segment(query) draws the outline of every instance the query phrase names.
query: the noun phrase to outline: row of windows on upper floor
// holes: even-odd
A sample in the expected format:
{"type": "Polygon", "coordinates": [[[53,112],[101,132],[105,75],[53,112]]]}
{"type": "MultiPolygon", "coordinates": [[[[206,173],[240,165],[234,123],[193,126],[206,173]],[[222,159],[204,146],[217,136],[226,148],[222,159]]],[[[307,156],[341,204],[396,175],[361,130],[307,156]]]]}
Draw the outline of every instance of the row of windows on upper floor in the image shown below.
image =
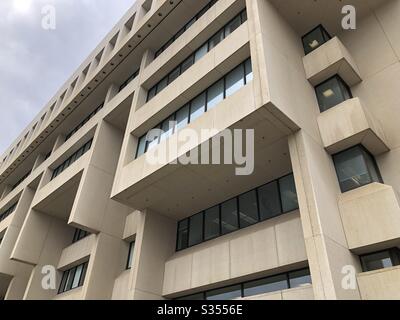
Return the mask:
{"type": "Polygon", "coordinates": [[[309,268],[284,273],[263,278],[246,282],[245,282],[230,286],[198,293],[175,299],[178,300],[230,300],[249,297],[264,294],[310,285],[312,284],[309,268]]]}
{"type": "Polygon", "coordinates": [[[65,170],[76,161],[81,157],[88,151],[90,150],[92,143],[93,139],[91,139],[82,146],[60,165],[58,167],[54,169],[51,178],[52,181],[55,178],[65,170]]]}
{"type": "Polygon", "coordinates": [[[182,107],[179,110],[168,117],[161,123],[140,138],[137,148],[135,158],[139,157],[176,132],[195,120],[206,112],[214,108],[219,103],[228,97],[232,95],[241,88],[254,79],[250,57],[222,78],[205,90],[200,94],[182,107]]]}
{"type": "Polygon", "coordinates": [[[178,251],[201,243],[258,223],[298,209],[298,203],[293,174],[291,174],[254,189],[194,215],[177,223],[177,239],[176,250],[178,251]]]}
{"type": "Polygon", "coordinates": [[[181,29],[164,44],[156,51],[154,57],[156,58],[163,52],[173,43],[186,31],[198,20],[218,1],[216,0],[212,0],[205,6],[187,22],[181,29]]]}
{"type": "Polygon", "coordinates": [[[13,204],[6,210],[0,214],[0,222],[4,220],[14,212],[17,206],[18,202],[16,202],[13,204]]]}
{"type": "Polygon", "coordinates": [[[237,28],[247,20],[247,14],[246,10],[244,10],[236,16],[210,38],[174,69],[166,76],[155,85],[148,91],[147,98],[147,102],[153,98],[163,90],[174,81],[187,70],[221,42],[229,35],[234,32],[237,28]]]}

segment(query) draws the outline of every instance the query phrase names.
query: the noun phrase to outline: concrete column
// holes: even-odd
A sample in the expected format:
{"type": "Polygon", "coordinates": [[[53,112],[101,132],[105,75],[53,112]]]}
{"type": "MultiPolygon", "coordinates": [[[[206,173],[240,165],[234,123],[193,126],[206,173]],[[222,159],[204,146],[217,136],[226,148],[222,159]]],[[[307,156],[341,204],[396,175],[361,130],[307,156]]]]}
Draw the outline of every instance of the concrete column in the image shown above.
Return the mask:
{"type": "Polygon", "coordinates": [[[138,224],[138,232],[136,236],[133,270],[130,279],[131,286],[130,291],[131,299],[137,300],[158,299],[162,299],[162,293],[164,277],[165,263],[169,257],[173,255],[175,251],[176,229],[176,222],[173,220],[157,213],[148,210],[140,214],[138,224]]]}
{"type": "Polygon", "coordinates": [[[65,143],[65,135],[61,134],[57,137],[55,144],[54,142],[54,145],[52,151],[53,154],[59,147],[65,143]]]}
{"type": "Polygon", "coordinates": [[[107,92],[104,104],[106,105],[117,95],[119,91],[119,87],[114,83],[112,83],[107,92]]]}
{"type": "Polygon", "coordinates": [[[345,266],[351,265],[358,271],[360,267],[357,257],[349,251],[338,207],[337,199],[340,192],[332,160],[321,145],[302,130],[289,137],[289,145],[300,208],[301,218],[305,240],[307,254],[313,283],[315,299],[360,299],[359,289],[347,290],[342,287],[343,274],[341,269],[345,266]]]}
{"type": "Polygon", "coordinates": [[[25,292],[29,279],[29,277],[13,277],[13,278],[10,283],[7,291],[5,296],[5,300],[22,300],[24,296],[25,292]]]}

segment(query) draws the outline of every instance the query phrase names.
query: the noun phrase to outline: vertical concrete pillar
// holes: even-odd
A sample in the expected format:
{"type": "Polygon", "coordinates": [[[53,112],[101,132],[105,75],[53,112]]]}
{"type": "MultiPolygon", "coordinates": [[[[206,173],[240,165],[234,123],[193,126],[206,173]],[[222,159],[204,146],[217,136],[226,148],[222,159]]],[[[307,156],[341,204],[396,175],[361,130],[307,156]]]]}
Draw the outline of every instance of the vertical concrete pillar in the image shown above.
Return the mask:
{"type": "Polygon", "coordinates": [[[132,286],[131,291],[132,299],[137,300],[158,299],[162,299],[162,292],[164,277],[165,263],[169,257],[173,255],[175,250],[176,228],[176,222],[173,220],[157,213],[148,210],[142,213],[138,218],[138,231],[136,237],[134,260],[133,271],[131,275],[132,279],[132,286]]]}
{"type": "Polygon", "coordinates": [[[338,207],[337,199],[340,191],[331,158],[320,144],[302,130],[289,137],[289,146],[295,180],[299,201],[301,217],[308,259],[313,282],[315,299],[360,299],[358,288],[350,289],[342,286],[343,275],[342,273],[343,267],[351,265],[359,271],[359,263],[356,257],[349,251],[338,207]]]}

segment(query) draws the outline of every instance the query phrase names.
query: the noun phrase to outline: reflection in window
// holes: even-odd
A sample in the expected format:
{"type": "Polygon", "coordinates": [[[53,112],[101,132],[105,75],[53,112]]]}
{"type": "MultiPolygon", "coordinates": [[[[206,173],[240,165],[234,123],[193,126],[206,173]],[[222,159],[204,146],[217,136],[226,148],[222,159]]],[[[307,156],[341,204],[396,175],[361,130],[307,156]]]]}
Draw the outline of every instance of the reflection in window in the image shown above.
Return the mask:
{"type": "Polygon", "coordinates": [[[320,109],[321,113],[347,100],[352,98],[351,90],[343,80],[337,75],[315,87],[315,89],[320,109]]]}
{"type": "Polygon", "coordinates": [[[400,265],[400,248],[393,248],[391,249],[382,251],[370,254],[364,255],[360,257],[363,271],[366,272],[376,270],[393,267],[394,266],[400,265]]]}
{"type": "Polygon", "coordinates": [[[382,179],[374,158],[362,145],[358,145],[333,156],[335,166],[340,186],[342,192],[346,192],[373,182],[382,182],[382,179]]]}
{"type": "Polygon", "coordinates": [[[229,300],[247,297],[285,290],[302,286],[310,285],[312,283],[309,268],[267,277],[238,284],[213,290],[202,292],[187,296],[177,298],[177,300],[229,300]]]}
{"type": "Polygon", "coordinates": [[[237,91],[242,87],[245,85],[244,79],[243,77],[244,73],[243,69],[243,65],[240,65],[240,66],[236,68],[226,76],[226,96],[228,97],[237,91]]]}
{"type": "Polygon", "coordinates": [[[240,298],[241,296],[241,286],[239,285],[235,285],[237,286],[233,286],[206,292],[206,300],[232,300],[236,298],[240,298]]]}
{"type": "Polygon", "coordinates": [[[83,285],[84,283],[86,272],[88,266],[88,262],[86,262],[82,264],[68,270],[64,271],[58,292],[59,294],[65,292],[66,292],[79,287],[83,285]]]}
{"type": "Polygon", "coordinates": [[[298,204],[293,174],[291,174],[247,192],[188,218],[183,220],[178,223],[177,238],[177,246],[176,250],[182,250],[194,245],[232,232],[280,215],[298,209],[298,204]]]}
{"type": "Polygon", "coordinates": [[[302,37],[302,39],[304,50],[306,55],[310,53],[331,39],[331,37],[322,25],[320,25],[302,37]]]}

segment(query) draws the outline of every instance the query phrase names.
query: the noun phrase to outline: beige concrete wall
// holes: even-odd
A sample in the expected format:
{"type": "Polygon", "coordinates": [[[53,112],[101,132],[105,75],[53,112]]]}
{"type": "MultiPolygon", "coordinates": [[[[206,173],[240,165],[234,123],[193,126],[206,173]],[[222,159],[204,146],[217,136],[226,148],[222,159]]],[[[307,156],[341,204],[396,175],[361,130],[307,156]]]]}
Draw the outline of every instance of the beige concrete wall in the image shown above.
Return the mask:
{"type": "Polygon", "coordinates": [[[400,267],[392,267],[394,268],[383,269],[364,273],[358,274],[357,280],[360,288],[361,296],[363,300],[400,300],[400,293],[399,289],[400,283],[400,267]]]}

